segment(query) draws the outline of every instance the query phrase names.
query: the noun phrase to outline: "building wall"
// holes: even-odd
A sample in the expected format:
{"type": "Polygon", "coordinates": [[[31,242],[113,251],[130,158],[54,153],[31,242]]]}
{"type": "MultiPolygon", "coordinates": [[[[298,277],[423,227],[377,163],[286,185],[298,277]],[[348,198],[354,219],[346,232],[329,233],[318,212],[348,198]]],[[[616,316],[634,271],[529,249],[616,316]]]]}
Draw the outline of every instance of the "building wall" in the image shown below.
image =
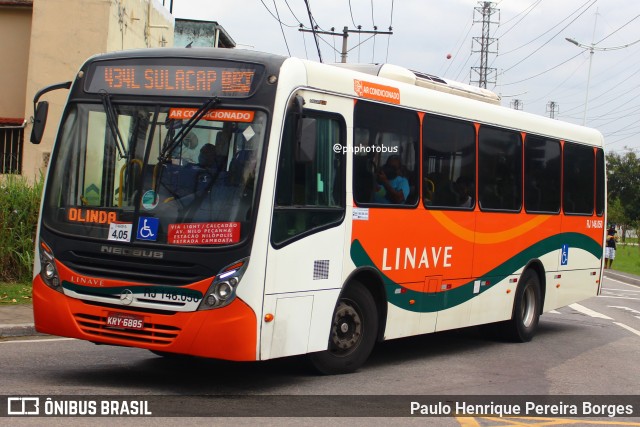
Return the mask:
{"type": "Polygon", "coordinates": [[[32,12],[31,7],[6,7],[0,6],[0,59],[0,93],[0,118],[11,118],[20,119],[24,118],[25,104],[24,96],[27,84],[27,75],[29,55],[29,47],[31,28],[31,18],[32,12]]]}
{"type": "MultiPolygon", "coordinates": [[[[33,114],[32,98],[39,89],[52,84],[72,80],[86,59],[96,54],[116,50],[162,46],[164,40],[167,46],[172,46],[174,19],[158,0],[34,0],[33,15],[26,96],[26,110],[23,115],[30,118],[33,114]]],[[[63,89],[45,94],[41,100],[46,100],[50,103],[47,126],[42,143],[38,146],[25,141],[22,174],[29,178],[36,178],[46,168],[68,92],[63,89]]],[[[32,125],[28,124],[25,134],[26,140],[30,134],[32,125]]]]}

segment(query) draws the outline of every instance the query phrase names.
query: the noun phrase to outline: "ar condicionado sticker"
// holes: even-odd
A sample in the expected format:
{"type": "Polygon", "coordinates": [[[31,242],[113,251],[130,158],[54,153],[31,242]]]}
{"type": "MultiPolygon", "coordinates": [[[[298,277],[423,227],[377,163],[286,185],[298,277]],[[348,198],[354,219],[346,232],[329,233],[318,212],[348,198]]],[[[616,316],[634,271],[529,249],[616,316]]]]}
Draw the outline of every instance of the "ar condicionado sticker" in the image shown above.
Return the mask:
{"type": "Polygon", "coordinates": [[[387,102],[395,104],[400,104],[400,90],[397,88],[366,81],[354,79],[354,91],[359,97],[381,101],[387,102]]]}
{"type": "MultiPolygon", "coordinates": [[[[212,121],[234,121],[238,122],[249,123],[254,120],[255,113],[254,111],[240,110],[225,110],[220,109],[216,110],[208,110],[201,119],[212,121]]],[[[171,108],[169,114],[169,119],[183,120],[192,118],[198,110],[195,108],[171,108]]]]}
{"type": "Polygon", "coordinates": [[[169,244],[186,245],[205,245],[230,244],[239,242],[240,238],[240,222],[209,222],[205,223],[187,223],[169,224],[168,231],[167,241],[169,244]]]}

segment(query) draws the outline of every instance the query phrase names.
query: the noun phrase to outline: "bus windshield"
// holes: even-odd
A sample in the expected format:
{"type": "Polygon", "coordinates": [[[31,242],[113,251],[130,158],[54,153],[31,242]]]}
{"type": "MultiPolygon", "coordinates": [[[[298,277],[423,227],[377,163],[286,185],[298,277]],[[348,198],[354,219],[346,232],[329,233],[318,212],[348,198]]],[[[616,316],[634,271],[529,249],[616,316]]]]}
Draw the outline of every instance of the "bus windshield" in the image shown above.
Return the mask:
{"type": "Polygon", "coordinates": [[[210,110],[192,127],[183,129],[198,108],[167,105],[132,105],[114,102],[107,104],[72,104],[64,118],[56,155],[53,159],[45,204],[45,224],[52,229],[69,234],[116,242],[142,242],[150,244],[213,246],[239,243],[249,234],[255,199],[255,183],[264,141],[266,114],[262,111],[218,108],[210,110]]]}

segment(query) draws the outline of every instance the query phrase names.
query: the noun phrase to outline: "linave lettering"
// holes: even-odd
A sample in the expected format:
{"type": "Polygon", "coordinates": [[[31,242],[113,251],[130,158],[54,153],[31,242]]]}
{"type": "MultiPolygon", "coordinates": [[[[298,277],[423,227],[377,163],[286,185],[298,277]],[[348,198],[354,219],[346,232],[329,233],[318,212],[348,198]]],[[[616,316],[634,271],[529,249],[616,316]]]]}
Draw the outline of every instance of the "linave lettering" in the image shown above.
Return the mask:
{"type": "Polygon", "coordinates": [[[382,261],[382,271],[416,269],[425,269],[442,267],[447,268],[451,268],[452,246],[445,247],[401,248],[383,248],[382,261]]]}

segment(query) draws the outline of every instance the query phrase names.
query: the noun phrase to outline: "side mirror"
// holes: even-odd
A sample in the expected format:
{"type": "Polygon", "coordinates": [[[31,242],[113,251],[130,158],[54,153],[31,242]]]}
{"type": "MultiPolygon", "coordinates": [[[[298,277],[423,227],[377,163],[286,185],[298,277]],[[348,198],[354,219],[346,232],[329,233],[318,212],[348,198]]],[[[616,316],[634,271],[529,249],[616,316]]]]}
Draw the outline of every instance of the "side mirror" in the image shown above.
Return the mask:
{"type": "Polygon", "coordinates": [[[40,101],[37,105],[34,115],[34,121],[30,138],[31,143],[36,144],[40,144],[43,136],[46,124],[48,112],[48,107],[49,105],[47,101],[40,101]]]}
{"type": "Polygon", "coordinates": [[[315,161],[316,156],[316,120],[311,118],[305,118],[303,115],[303,107],[305,103],[304,98],[296,94],[290,107],[290,111],[295,121],[295,158],[296,162],[302,162],[306,163],[315,161]]]}
{"type": "Polygon", "coordinates": [[[297,140],[298,142],[296,153],[296,161],[299,162],[308,162],[306,163],[314,162],[316,158],[316,140],[317,136],[316,131],[316,119],[308,118],[302,118],[300,121],[301,125],[300,128],[301,130],[297,140]]]}
{"type": "Polygon", "coordinates": [[[41,142],[44,132],[48,111],[48,102],[44,101],[38,102],[41,96],[49,92],[60,89],[70,89],[72,82],[68,81],[69,82],[58,83],[43,88],[36,93],[33,100],[34,106],[34,121],[30,141],[34,144],[38,144],[41,142]]]}

